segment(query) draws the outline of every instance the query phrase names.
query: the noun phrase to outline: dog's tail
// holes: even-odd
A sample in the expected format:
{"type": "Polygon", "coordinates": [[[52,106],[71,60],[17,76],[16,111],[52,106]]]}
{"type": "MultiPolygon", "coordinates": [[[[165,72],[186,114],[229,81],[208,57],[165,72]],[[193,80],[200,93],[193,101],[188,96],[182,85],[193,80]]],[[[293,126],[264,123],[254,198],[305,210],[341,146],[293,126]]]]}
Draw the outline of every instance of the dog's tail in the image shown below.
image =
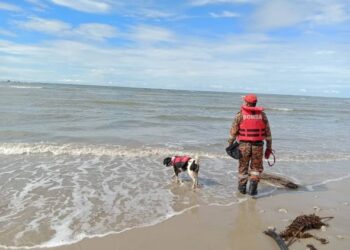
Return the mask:
{"type": "Polygon", "coordinates": [[[199,158],[198,154],[196,154],[194,158],[196,164],[199,165],[200,165],[199,158]]]}
{"type": "Polygon", "coordinates": [[[197,153],[194,157],[194,162],[195,162],[197,167],[196,168],[197,173],[199,170],[199,166],[200,168],[199,164],[200,166],[199,157],[197,153]]]}
{"type": "Polygon", "coordinates": [[[198,175],[199,170],[200,166],[200,163],[198,154],[196,154],[194,158],[194,164],[192,165],[193,167],[194,168],[190,170],[193,170],[196,174],[197,172],[197,177],[198,175]]]}

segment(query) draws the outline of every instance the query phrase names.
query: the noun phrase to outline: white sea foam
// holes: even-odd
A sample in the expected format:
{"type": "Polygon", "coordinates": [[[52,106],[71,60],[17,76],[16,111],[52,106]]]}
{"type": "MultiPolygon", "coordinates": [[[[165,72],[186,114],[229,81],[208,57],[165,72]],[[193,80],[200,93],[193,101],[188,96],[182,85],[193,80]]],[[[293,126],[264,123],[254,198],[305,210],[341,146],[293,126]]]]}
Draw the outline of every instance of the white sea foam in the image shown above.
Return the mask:
{"type": "Polygon", "coordinates": [[[335,182],[337,182],[345,180],[350,178],[350,174],[336,178],[328,179],[318,183],[312,184],[305,186],[309,191],[314,191],[314,187],[316,187],[324,185],[328,183],[335,182]]]}
{"type": "Polygon", "coordinates": [[[278,188],[273,188],[273,189],[265,191],[264,192],[260,191],[259,190],[258,195],[255,196],[255,198],[256,198],[272,195],[277,189],[278,188]]]}
{"type": "Polygon", "coordinates": [[[290,108],[268,108],[268,110],[270,110],[283,111],[287,112],[294,111],[294,109],[290,108]]]}
{"type": "MultiPolygon", "coordinates": [[[[102,156],[122,157],[127,158],[172,155],[197,155],[200,157],[204,157],[214,159],[231,159],[226,153],[220,153],[200,151],[194,151],[184,150],[183,148],[153,147],[148,146],[136,147],[130,147],[119,145],[91,145],[69,144],[22,143],[0,143],[0,155],[10,155],[51,154],[56,156],[61,155],[81,156],[85,155],[102,156]]],[[[350,160],[350,154],[347,152],[326,152],[328,153],[320,152],[321,153],[302,151],[304,152],[284,153],[276,154],[277,160],[279,162],[325,162],[350,160]]]]}
{"type": "MultiPolygon", "coordinates": [[[[11,249],[28,248],[52,247],[76,242],[85,238],[98,237],[110,234],[123,232],[135,228],[156,224],[200,204],[208,204],[212,206],[228,206],[244,202],[247,198],[236,198],[232,193],[236,188],[236,167],[228,168],[228,162],[226,156],[214,157],[214,153],[208,158],[202,157],[199,181],[202,186],[197,192],[191,192],[190,181],[185,181],[185,185],[181,186],[170,184],[171,169],[162,167],[161,163],[162,155],[157,153],[165,151],[161,148],[142,147],[142,150],[119,146],[64,144],[0,144],[2,157],[7,160],[2,163],[0,178],[4,204],[8,204],[0,220],[7,227],[2,230],[17,230],[19,225],[26,225],[22,230],[13,235],[13,240],[5,244],[11,249]],[[43,225],[54,232],[46,241],[36,242],[35,246],[19,243],[27,233],[40,232],[43,225]],[[138,157],[129,157],[141,153],[141,155],[153,156],[143,158],[141,162],[138,157]],[[26,215],[26,219],[18,222],[19,215],[26,215]],[[175,211],[174,207],[179,207],[179,211],[175,211]],[[44,213],[46,218],[41,218],[44,213]],[[33,209],[36,213],[32,214],[33,209]]],[[[276,189],[269,188],[260,192],[258,197],[272,194],[276,189]]],[[[344,178],[334,178],[334,181],[341,180],[344,178]]]]}
{"type": "Polygon", "coordinates": [[[24,89],[41,89],[44,87],[36,86],[27,86],[15,85],[11,85],[7,87],[9,87],[9,88],[24,89]]]}
{"type": "MultiPolygon", "coordinates": [[[[88,238],[126,231],[135,228],[155,224],[172,216],[179,214],[193,206],[193,202],[183,205],[184,209],[178,212],[174,211],[172,206],[174,195],[166,188],[167,172],[154,169],[147,170],[146,166],[142,167],[133,160],[122,161],[118,158],[93,156],[81,157],[71,156],[45,156],[27,155],[20,159],[14,158],[16,171],[13,178],[11,178],[2,186],[3,202],[8,205],[4,208],[0,221],[4,226],[2,230],[14,232],[7,237],[12,237],[6,245],[11,249],[49,247],[57,246],[74,243],[84,238],[88,238]],[[25,244],[21,243],[27,233],[40,233],[43,227],[55,232],[48,240],[30,247],[29,242],[25,244]],[[18,225],[24,225],[23,229],[18,225]],[[23,219],[17,220],[25,215],[23,219]]],[[[143,161],[150,166],[155,165],[151,158],[151,162],[143,161]]],[[[1,172],[0,179],[6,178],[1,172]]]]}
{"type": "Polygon", "coordinates": [[[74,239],[66,240],[72,235],[72,231],[67,228],[67,224],[62,223],[62,226],[56,228],[58,233],[56,233],[54,238],[49,241],[39,245],[29,246],[10,246],[0,245],[1,248],[8,249],[18,250],[19,249],[30,249],[58,247],[61,246],[73,244],[85,239],[99,238],[122,233],[139,228],[141,228],[153,226],[163,222],[171,218],[182,214],[194,208],[199,207],[199,205],[195,205],[177,212],[173,211],[158,219],[151,222],[132,227],[129,227],[119,231],[112,231],[102,234],[98,234],[88,235],[83,233],[76,235],[74,239]]]}
{"type": "Polygon", "coordinates": [[[302,151],[304,152],[300,152],[286,153],[276,154],[276,162],[294,162],[292,163],[300,162],[317,163],[317,162],[321,163],[339,161],[350,160],[350,154],[347,152],[322,152],[302,151]]]}
{"type": "Polygon", "coordinates": [[[90,145],[68,144],[55,144],[33,143],[34,144],[26,143],[2,143],[0,146],[0,154],[7,155],[37,154],[42,154],[49,153],[55,155],[65,155],[78,156],[83,155],[106,156],[117,156],[129,158],[141,157],[156,156],[172,155],[177,154],[185,154],[192,155],[198,154],[201,156],[205,156],[209,158],[228,158],[228,156],[224,154],[219,154],[204,152],[197,152],[172,149],[172,148],[149,147],[145,146],[138,148],[134,148],[118,145],[90,145]]]}
{"type": "Polygon", "coordinates": [[[211,203],[207,205],[209,206],[215,206],[226,207],[234,205],[239,204],[248,200],[248,197],[243,197],[245,198],[239,198],[235,201],[234,201],[227,203],[224,204],[220,203],[211,203]]]}

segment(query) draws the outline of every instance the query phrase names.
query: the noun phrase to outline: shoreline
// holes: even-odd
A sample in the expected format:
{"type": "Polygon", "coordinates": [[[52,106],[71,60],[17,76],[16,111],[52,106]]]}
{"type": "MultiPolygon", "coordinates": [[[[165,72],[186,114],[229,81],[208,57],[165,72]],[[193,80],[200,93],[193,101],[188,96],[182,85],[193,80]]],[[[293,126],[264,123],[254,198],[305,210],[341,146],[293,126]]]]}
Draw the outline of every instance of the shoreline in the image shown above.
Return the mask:
{"type": "MultiPolygon", "coordinates": [[[[112,233],[106,236],[86,238],[74,244],[45,248],[29,248],[33,249],[58,250],[75,250],[79,249],[94,250],[116,249],[127,250],[139,250],[188,249],[199,249],[203,250],[210,249],[280,249],[274,241],[262,232],[269,227],[274,227],[278,233],[284,230],[294,218],[302,214],[315,214],[321,216],[335,216],[328,222],[329,226],[325,232],[318,230],[311,230],[312,234],[329,240],[329,244],[323,245],[314,239],[301,239],[294,243],[289,249],[307,249],[306,244],[312,244],[318,249],[350,249],[350,221],[348,217],[350,210],[350,198],[347,191],[350,182],[350,178],[341,181],[329,183],[316,187],[314,191],[300,190],[301,191],[278,190],[271,195],[262,196],[256,199],[250,198],[240,203],[226,206],[214,205],[197,206],[154,225],[131,229],[118,233],[112,233]]],[[[0,248],[1,250],[10,248],[0,248]]]]}

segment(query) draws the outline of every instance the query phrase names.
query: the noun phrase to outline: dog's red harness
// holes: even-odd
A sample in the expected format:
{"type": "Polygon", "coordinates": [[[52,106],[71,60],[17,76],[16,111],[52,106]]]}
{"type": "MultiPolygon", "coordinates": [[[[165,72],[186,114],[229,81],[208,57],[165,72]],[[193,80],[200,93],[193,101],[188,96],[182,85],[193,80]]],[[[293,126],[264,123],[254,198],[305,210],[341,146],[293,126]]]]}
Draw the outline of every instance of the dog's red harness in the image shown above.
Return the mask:
{"type": "Polygon", "coordinates": [[[178,163],[186,163],[192,158],[188,156],[175,156],[172,160],[173,165],[174,165],[178,163]]]}
{"type": "Polygon", "coordinates": [[[238,140],[243,141],[263,141],[265,138],[265,130],[266,126],[263,120],[262,114],[263,108],[261,107],[254,107],[242,106],[241,109],[242,115],[244,120],[240,123],[239,130],[238,140]]]}

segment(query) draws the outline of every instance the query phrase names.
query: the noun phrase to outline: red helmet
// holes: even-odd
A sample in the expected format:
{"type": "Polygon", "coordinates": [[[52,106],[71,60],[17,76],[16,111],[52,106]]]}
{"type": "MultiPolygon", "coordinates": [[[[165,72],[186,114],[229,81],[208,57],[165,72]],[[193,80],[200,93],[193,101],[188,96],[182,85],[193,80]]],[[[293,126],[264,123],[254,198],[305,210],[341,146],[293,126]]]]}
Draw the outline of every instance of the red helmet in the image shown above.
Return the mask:
{"type": "Polygon", "coordinates": [[[244,96],[244,101],[248,102],[249,103],[256,103],[257,101],[257,96],[254,94],[247,94],[249,95],[244,96]]]}

